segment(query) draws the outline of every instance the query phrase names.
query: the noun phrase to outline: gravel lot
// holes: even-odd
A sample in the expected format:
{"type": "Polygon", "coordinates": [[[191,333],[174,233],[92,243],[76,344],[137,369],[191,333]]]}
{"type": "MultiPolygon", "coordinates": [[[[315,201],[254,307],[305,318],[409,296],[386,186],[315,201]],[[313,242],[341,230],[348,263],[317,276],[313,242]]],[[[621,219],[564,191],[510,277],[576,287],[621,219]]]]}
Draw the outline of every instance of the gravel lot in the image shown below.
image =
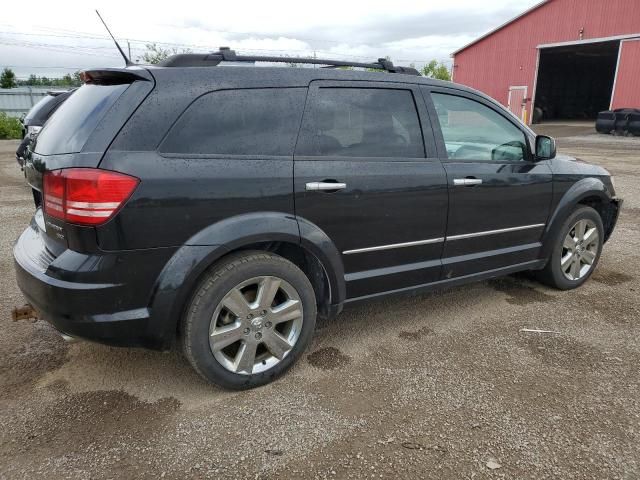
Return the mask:
{"type": "Polygon", "coordinates": [[[13,157],[17,142],[0,141],[0,284],[3,292],[0,311],[0,478],[464,478],[640,478],[640,297],[640,139],[598,136],[589,128],[547,126],[544,131],[558,136],[559,150],[602,165],[615,174],[618,193],[626,199],[618,227],[604,251],[598,270],[584,287],[570,292],[553,291],[519,275],[417,297],[388,300],[345,311],[337,320],[320,325],[311,348],[290,373],[276,383],[250,392],[230,393],[206,385],[178,354],[111,348],[91,343],[65,344],[45,322],[11,322],[11,309],[24,303],[14,279],[12,244],[33,214],[33,201],[13,157]],[[521,333],[524,327],[552,330],[558,334],[521,333]]]}

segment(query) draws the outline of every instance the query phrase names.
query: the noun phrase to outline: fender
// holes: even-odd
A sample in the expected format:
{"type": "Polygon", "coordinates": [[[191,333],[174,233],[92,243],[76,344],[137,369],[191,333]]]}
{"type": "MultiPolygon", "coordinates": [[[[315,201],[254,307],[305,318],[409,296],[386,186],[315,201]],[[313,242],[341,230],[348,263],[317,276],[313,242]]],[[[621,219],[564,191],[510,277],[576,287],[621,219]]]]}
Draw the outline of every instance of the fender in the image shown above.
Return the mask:
{"type": "Polygon", "coordinates": [[[613,199],[609,191],[605,184],[598,178],[591,177],[581,179],[570,187],[563,195],[557,204],[548,221],[542,239],[541,259],[549,259],[552,253],[553,242],[564,221],[581,201],[587,198],[597,197],[605,203],[610,203],[613,199]]]}
{"type": "Polygon", "coordinates": [[[344,270],[339,252],[324,232],[311,223],[298,219],[294,215],[278,212],[258,212],[234,216],[209,226],[192,236],[170,259],[161,272],[155,285],[150,303],[151,320],[148,327],[154,331],[148,333],[160,338],[163,348],[169,348],[173,339],[185,305],[188,301],[202,274],[215,262],[226,254],[248,245],[260,242],[286,242],[299,245],[317,258],[322,265],[329,281],[331,296],[331,303],[341,305],[344,301],[346,290],[344,279],[344,270]]]}
{"type": "Polygon", "coordinates": [[[344,267],[341,254],[330,238],[320,227],[309,221],[301,217],[297,217],[300,234],[301,246],[315,256],[323,266],[325,272],[329,281],[331,304],[338,307],[336,313],[340,311],[346,298],[346,287],[344,271],[344,267]]]}

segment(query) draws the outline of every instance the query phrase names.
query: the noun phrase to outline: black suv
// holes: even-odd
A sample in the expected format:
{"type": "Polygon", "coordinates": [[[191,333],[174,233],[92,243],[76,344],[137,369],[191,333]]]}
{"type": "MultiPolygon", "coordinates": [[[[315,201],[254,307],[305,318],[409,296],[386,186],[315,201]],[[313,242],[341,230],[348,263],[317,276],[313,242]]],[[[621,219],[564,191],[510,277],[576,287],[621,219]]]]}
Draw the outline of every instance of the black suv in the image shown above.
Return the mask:
{"type": "Polygon", "coordinates": [[[615,225],[620,206],[609,174],[604,169],[556,154],[553,138],[536,135],[493,99],[463,86],[421,77],[413,70],[384,61],[352,65],[383,72],[338,69],[345,61],[237,56],[230,49],[211,54],[174,56],[159,66],[84,71],[84,85],[65,102],[41,131],[27,158],[25,174],[35,196],[36,214],[14,247],[18,285],[40,315],[66,335],[114,345],[169,349],[177,339],[190,363],[206,379],[228,388],[248,388],[272,381],[301,356],[313,334],[316,316],[335,317],[344,306],[396,293],[415,293],[527,270],[538,270],[541,280],[562,290],[577,287],[589,278],[615,225]],[[330,68],[255,67],[260,60],[317,63],[330,68]],[[225,60],[250,63],[247,67],[224,66],[225,60]]]}

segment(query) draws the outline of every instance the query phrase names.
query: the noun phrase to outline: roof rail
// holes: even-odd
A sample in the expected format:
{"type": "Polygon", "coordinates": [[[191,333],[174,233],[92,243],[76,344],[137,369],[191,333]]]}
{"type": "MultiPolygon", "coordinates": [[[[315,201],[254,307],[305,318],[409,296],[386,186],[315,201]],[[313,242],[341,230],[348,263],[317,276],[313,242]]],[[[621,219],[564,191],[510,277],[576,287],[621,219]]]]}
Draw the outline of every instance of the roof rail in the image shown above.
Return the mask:
{"type": "Polygon", "coordinates": [[[219,64],[223,61],[238,62],[270,62],[279,63],[323,65],[323,68],[353,67],[383,70],[392,73],[400,73],[412,75],[421,75],[414,67],[395,66],[390,60],[383,58],[379,58],[377,62],[367,63],[326,59],[298,57],[264,56],[253,56],[237,55],[236,52],[228,47],[220,47],[219,51],[211,53],[198,54],[194,53],[178,54],[172,56],[159,63],[158,66],[169,67],[192,67],[215,66],[219,64]]]}

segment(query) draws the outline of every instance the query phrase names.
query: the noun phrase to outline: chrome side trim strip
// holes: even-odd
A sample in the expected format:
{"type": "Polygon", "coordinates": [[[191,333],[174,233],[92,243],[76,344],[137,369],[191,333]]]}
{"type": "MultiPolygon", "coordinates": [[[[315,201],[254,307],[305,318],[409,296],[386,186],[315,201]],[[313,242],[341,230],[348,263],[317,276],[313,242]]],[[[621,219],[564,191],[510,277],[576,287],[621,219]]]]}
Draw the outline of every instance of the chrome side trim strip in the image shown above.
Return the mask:
{"type": "Polygon", "coordinates": [[[521,226],[485,231],[449,236],[445,238],[444,237],[401,243],[370,247],[348,250],[341,252],[345,255],[377,251],[400,248],[439,243],[450,240],[457,240],[477,237],[505,233],[543,227],[547,224],[541,223],[542,224],[537,224],[521,226]]]}
{"type": "Polygon", "coordinates": [[[346,274],[344,277],[346,282],[350,282],[365,279],[396,274],[409,272],[419,270],[427,269],[440,266],[441,262],[439,258],[438,259],[390,267],[362,271],[346,274]]]}
{"type": "Polygon", "coordinates": [[[521,230],[537,228],[543,227],[546,225],[543,223],[541,224],[537,224],[506,228],[494,230],[477,232],[465,234],[455,235],[446,237],[446,240],[456,240],[497,234],[517,231],[521,230]]]}
{"type": "Polygon", "coordinates": [[[443,237],[439,238],[429,239],[410,242],[401,243],[370,247],[363,248],[344,251],[343,252],[344,255],[369,252],[392,249],[410,247],[414,246],[431,244],[444,242],[445,238],[443,237]]]}

